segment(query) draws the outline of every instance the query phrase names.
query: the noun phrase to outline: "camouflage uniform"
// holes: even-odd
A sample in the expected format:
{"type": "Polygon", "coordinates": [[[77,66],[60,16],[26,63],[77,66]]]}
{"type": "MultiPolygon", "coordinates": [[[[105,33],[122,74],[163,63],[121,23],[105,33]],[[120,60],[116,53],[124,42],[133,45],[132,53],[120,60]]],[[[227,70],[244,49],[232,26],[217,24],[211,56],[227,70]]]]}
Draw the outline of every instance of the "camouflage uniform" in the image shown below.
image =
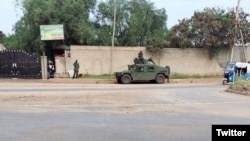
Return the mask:
{"type": "Polygon", "coordinates": [[[80,68],[78,61],[79,60],[76,60],[73,65],[74,66],[74,70],[73,79],[76,78],[78,78],[79,66],[80,68]]]}

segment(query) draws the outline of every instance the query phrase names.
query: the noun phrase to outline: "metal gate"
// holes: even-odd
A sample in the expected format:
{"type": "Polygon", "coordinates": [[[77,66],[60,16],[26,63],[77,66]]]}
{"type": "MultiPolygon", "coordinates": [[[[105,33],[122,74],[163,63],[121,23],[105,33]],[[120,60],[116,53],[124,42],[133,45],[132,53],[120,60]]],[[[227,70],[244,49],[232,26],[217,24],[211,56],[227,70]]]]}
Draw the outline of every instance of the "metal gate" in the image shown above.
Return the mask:
{"type": "Polygon", "coordinates": [[[41,59],[39,54],[35,53],[30,54],[20,50],[2,50],[4,51],[0,51],[0,78],[34,78],[41,79],[41,59]]]}

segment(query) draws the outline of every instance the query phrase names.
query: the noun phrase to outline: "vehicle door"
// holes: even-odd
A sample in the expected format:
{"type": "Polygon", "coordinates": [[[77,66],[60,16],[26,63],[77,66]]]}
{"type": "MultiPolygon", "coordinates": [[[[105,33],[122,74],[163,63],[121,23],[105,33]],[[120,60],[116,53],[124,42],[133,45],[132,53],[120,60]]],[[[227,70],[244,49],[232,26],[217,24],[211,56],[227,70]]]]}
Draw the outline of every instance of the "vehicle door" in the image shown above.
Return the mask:
{"type": "Polygon", "coordinates": [[[135,73],[134,80],[145,80],[145,76],[144,78],[145,74],[145,66],[140,64],[138,64],[137,63],[136,68],[135,72],[136,71],[135,73]]]}
{"type": "Polygon", "coordinates": [[[155,78],[155,66],[153,65],[137,65],[136,72],[136,76],[137,80],[151,80],[155,78]]]}
{"type": "Polygon", "coordinates": [[[148,65],[147,68],[147,78],[148,80],[152,80],[155,79],[156,75],[156,66],[152,65],[148,65]]]}

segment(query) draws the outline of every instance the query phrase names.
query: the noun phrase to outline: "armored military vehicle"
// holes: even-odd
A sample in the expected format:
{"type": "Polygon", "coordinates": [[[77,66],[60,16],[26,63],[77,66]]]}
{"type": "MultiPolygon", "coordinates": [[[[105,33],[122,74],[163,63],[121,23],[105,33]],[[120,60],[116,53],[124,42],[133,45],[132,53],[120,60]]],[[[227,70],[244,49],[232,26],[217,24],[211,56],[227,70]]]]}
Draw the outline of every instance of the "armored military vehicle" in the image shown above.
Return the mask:
{"type": "Polygon", "coordinates": [[[134,64],[130,65],[128,65],[128,70],[125,70],[121,72],[115,72],[116,79],[118,83],[123,84],[128,84],[132,82],[139,81],[147,81],[156,83],[160,84],[165,83],[165,80],[166,78],[168,83],[169,81],[170,71],[170,67],[168,66],[163,67],[155,64],[155,63],[151,58],[149,59],[145,59],[141,60],[137,58],[134,59],[134,64]]]}

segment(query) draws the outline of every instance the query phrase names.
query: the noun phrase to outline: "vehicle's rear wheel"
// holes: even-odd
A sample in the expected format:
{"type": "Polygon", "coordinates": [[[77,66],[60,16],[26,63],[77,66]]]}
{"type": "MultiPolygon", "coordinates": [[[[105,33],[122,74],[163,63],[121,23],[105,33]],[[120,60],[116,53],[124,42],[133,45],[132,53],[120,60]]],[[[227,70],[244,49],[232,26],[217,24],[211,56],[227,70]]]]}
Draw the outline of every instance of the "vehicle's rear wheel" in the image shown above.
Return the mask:
{"type": "Polygon", "coordinates": [[[126,74],[124,74],[121,78],[121,83],[123,84],[127,84],[131,83],[131,79],[132,80],[130,75],[126,74]]]}
{"type": "Polygon", "coordinates": [[[165,76],[162,74],[158,74],[156,77],[155,81],[157,82],[155,83],[161,84],[165,83],[165,76]]]}

